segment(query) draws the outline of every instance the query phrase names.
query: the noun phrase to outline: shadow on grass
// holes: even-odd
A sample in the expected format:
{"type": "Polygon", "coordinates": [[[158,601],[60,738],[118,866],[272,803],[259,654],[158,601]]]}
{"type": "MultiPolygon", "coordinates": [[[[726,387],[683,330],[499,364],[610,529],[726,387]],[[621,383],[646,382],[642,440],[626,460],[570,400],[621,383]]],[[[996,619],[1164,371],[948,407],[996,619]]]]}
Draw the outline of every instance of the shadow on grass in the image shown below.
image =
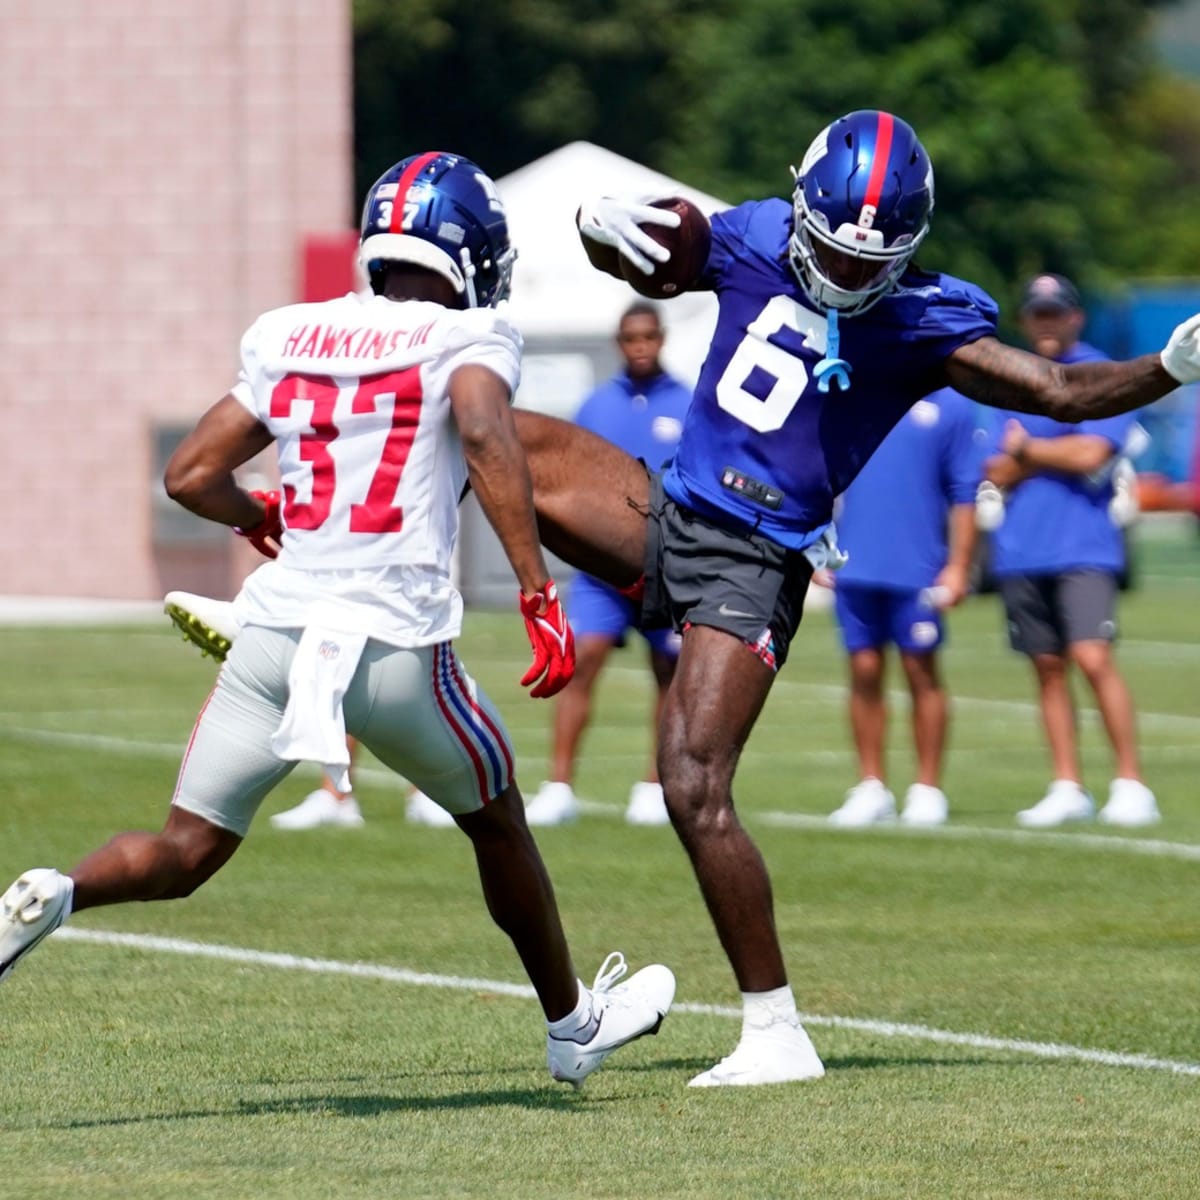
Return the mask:
{"type": "Polygon", "coordinates": [[[43,1127],[68,1130],[131,1126],[154,1123],[216,1118],[315,1114],[356,1118],[371,1117],[394,1113],[454,1110],[495,1107],[518,1107],[533,1111],[568,1112],[578,1108],[577,1092],[564,1088],[558,1091],[548,1087],[473,1091],[434,1096],[362,1095],[315,1095],[239,1101],[230,1107],[160,1112],[55,1122],[43,1127]]]}

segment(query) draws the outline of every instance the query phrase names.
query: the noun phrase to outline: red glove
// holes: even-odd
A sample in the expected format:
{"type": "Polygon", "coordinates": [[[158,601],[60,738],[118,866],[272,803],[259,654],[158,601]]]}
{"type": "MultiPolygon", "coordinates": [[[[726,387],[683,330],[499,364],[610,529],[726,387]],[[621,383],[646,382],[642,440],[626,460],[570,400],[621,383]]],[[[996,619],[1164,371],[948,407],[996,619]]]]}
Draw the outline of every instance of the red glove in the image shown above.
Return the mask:
{"type": "Polygon", "coordinates": [[[537,592],[530,596],[520,594],[519,603],[534,656],[533,664],[520,680],[522,686],[534,685],[529,694],[536,698],[546,698],[560,691],[572,678],[575,668],[574,635],[558,597],[556,583],[551,579],[537,592]]]}
{"type": "Polygon", "coordinates": [[[254,527],[246,529],[234,527],[235,533],[248,539],[264,556],[273,559],[278,556],[283,530],[280,511],[280,492],[274,491],[253,490],[248,494],[264,502],[265,510],[262,520],[254,527]]]}

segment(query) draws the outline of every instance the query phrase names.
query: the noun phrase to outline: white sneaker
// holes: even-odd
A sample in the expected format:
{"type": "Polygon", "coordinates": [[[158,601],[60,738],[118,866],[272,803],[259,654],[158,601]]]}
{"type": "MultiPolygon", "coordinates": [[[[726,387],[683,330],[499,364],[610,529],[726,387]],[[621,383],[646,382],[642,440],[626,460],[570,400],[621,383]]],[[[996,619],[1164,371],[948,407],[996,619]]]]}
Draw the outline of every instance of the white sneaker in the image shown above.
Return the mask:
{"type": "Polygon", "coordinates": [[[234,619],[232,603],[182,591],[170,591],[164,598],[164,611],[188,641],[197,646],[205,657],[211,655],[218,663],[224,660],[239,631],[239,627],[234,619]]]}
{"type": "Polygon", "coordinates": [[[912,826],[930,827],[944,824],[948,818],[948,801],[943,791],[930,785],[915,783],[906,792],[904,806],[900,818],[902,823],[912,826]]]}
{"type": "Polygon", "coordinates": [[[1090,820],[1095,812],[1092,798],[1079,784],[1069,780],[1055,780],[1050,786],[1043,799],[1031,808],[1019,811],[1016,815],[1017,824],[1030,828],[1044,828],[1056,826],[1069,821],[1090,820]]]}
{"type": "Polygon", "coordinates": [[[857,784],[848,791],[842,805],[828,816],[829,824],[845,828],[862,827],[877,823],[888,822],[895,818],[895,802],[893,794],[878,778],[868,777],[857,784]]]}
{"type": "Polygon", "coordinates": [[[1105,824],[1130,827],[1143,826],[1157,823],[1162,819],[1153,792],[1140,781],[1127,778],[1118,778],[1111,781],[1108,801],[1098,814],[1098,819],[1105,824]]]}
{"type": "Polygon", "coordinates": [[[580,809],[578,800],[570,785],[564,782],[544,781],[539,790],[526,806],[526,820],[530,826],[550,826],[573,822],[578,818],[580,809]]]}
{"type": "Polygon", "coordinates": [[[363,826],[365,822],[356,799],[351,794],[340,799],[323,788],[312,792],[297,806],[271,816],[270,823],[276,828],[290,830],[304,830],[325,826],[355,828],[363,826]]]}
{"type": "Polygon", "coordinates": [[[622,984],[617,983],[628,971],[623,955],[615,952],[608,955],[597,974],[590,993],[594,1022],[590,1036],[583,1042],[547,1034],[547,1061],[552,1078],[579,1087],[587,1076],[597,1069],[612,1052],[642,1036],[656,1035],[673,1002],[676,978],[667,966],[654,964],[641,969],[622,984]]]}
{"type": "Polygon", "coordinates": [[[49,867],[26,871],[8,889],[0,900],[0,982],[8,976],[22,957],[62,924],[69,913],[75,885],[70,878],[49,867]]]}
{"type": "Polygon", "coordinates": [[[632,786],[624,819],[630,824],[647,826],[668,825],[670,821],[661,784],[647,781],[639,781],[632,786]]]}
{"type": "Polygon", "coordinates": [[[450,813],[428,795],[419,789],[413,789],[406,802],[406,819],[409,823],[434,827],[456,827],[456,821],[450,813]]]}
{"type": "Polygon", "coordinates": [[[733,1052],[710,1069],[694,1077],[688,1084],[692,1087],[748,1086],[808,1080],[820,1078],[826,1073],[823,1064],[798,1017],[779,1019],[764,1027],[743,1029],[742,1037],[733,1052]]]}

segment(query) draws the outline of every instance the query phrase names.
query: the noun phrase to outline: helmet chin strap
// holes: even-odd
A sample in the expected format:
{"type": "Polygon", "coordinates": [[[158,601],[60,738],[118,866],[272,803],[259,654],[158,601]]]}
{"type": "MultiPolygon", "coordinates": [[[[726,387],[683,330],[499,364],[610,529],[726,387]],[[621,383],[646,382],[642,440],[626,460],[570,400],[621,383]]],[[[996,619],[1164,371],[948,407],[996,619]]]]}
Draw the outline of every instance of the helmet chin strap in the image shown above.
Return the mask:
{"type": "Polygon", "coordinates": [[[814,374],[818,384],[818,390],[822,393],[828,393],[834,383],[841,392],[848,391],[851,385],[849,375],[852,368],[847,361],[839,357],[840,343],[840,335],[838,325],[838,310],[834,308],[827,308],[825,313],[827,324],[827,339],[826,356],[815,367],[814,374]]]}
{"type": "Polygon", "coordinates": [[[473,282],[475,269],[471,260],[470,251],[464,246],[460,252],[460,261],[462,266],[464,281],[464,292],[468,308],[478,307],[477,297],[473,282]]]}

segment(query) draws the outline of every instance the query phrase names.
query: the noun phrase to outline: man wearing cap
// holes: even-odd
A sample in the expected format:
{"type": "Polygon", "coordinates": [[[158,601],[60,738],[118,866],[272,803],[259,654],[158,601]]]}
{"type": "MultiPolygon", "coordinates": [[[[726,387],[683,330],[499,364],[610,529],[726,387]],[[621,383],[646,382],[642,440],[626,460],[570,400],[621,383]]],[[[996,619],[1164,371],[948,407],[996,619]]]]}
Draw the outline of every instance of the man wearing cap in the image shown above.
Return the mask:
{"type": "MultiPolygon", "coordinates": [[[[1125,566],[1124,540],[1113,518],[1113,468],[1136,423],[1133,414],[1069,424],[1035,415],[999,413],[995,453],[985,462],[985,476],[1006,496],[1001,520],[993,532],[992,565],[1004,602],[1011,646],[1031,659],[1038,682],[1040,705],[1054,776],[1043,799],[1016,815],[1022,826],[1045,828],[1094,816],[1093,800],[1083,786],[1074,711],[1068,675],[1072,665],[1082,673],[1093,692],[1114,754],[1114,776],[1099,820],[1118,826],[1142,826],[1160,820],[1155,797],[1141,779],[1132,698],[1113,656],[1118,579],[1125,566]]],[[[1103,360],[1108,356],[1079,339],[1086,319],[1077,287],[1061,274],[1040,274],[1024,288],[1020,319],[1023,334],[1036,353],[1063,364],[1103,360]]]]}

